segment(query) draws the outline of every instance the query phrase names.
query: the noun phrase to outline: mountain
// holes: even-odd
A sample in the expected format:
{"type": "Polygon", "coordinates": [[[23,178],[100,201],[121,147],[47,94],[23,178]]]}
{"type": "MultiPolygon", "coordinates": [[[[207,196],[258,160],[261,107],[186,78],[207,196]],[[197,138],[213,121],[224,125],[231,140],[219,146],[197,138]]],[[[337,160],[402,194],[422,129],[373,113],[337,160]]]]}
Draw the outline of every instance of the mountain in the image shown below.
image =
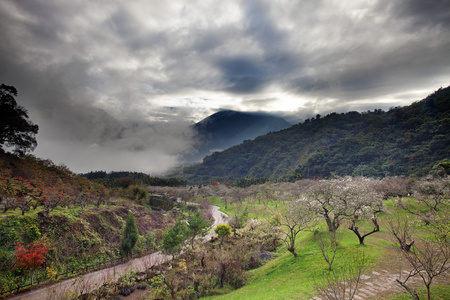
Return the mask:
{"type": "Polygon", "coordinates": [[[408,106],[393,108],[386,112],[379,109],[365,112],[332,113],[324,117],[313,118],[278,132],[272,132],[228,149],[205,157],[202,163],[183,168],[182,177],[191,181],[205,181],[213,179],[267,178],[322,178],[334,175],[353,175],[384,176],[388,175],[421,176],[428,174],[437,163],[450,157],[450,87],[438,90],[422,100],[408,106]]]}
{"type": "Polygon", "coordinates": [[[198,161],[216,151],[220,151],[241,143],[245,140],[253,139],[268,132],[277,131],[292,126],[282,118],[268,114],[256,112],[242,112],[230,110],[222,110],[210,116],[195,124],[193,128],[197,135],[198,142],[195,146],[196,152],[185,159],[189,161],[198,161]]]}

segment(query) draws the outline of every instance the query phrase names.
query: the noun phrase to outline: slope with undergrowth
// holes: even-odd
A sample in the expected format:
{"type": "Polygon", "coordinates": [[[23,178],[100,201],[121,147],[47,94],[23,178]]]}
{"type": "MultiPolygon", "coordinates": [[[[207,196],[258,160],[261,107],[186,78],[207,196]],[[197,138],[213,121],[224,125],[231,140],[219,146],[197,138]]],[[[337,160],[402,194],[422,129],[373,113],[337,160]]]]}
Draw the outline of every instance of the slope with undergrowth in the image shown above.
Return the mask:
{"type": "MultiPolygon", "coordinates": [[[[131,210],[135,217],[140,236],[133,254],[147,253],[154,250],[168,219],[160,212],[152,211],[134,201],[118,197],[132,192],[126,190],[121,193],[114,191],[115,196],[111,197],[108,190],[102,185],[77,175],[64,166],[58,166],[47,160],[43,160],[31,155],[18,156],[0,151],[0,293],[28,283],[31,279],[52,280],[76,273],[84,272],[87,266],[91,267],[98,263],[121,258],[120,249],[121,230],[127,215],[131,210]],[[18,249],[33,249],[37,244],[45,254],[45,262],[33,263],[28,259],[28,265],[18,266],[18,249]]],[[[32,251],[22,259],[35,255],[32,251]]]]}
{"type": "Polygon", "coordinates": [[[149,211],[144,207],[130,203],[121,205],[103,205],[99,207],[90,206],[83,209],[79,208],[56,208],[48,215],[44,216],[36,214],[42,209],[30,210],[27,215],[22,216],[18,213],[11,212],[0,214],[0,262],[0,290],[5,291],[30,281],[28,274],[16,267],[14,254],[18,243],[25,245],[31,245],[36,242],[43,243],[49,247],[45,262],[35,275],[43,280],[51,280],[63,277],[66,272],[82,273],[87,266],[91,267],[99,263],[121,259],[120,247],[121,231],[124,225],[127,214],[131,211],[135,217],[140,236],[139,241],[133,250],[134,256],[154,251],[157,243],[161,239],[162,233],[166,225],[166,217],[160,212],[149,211]]]}

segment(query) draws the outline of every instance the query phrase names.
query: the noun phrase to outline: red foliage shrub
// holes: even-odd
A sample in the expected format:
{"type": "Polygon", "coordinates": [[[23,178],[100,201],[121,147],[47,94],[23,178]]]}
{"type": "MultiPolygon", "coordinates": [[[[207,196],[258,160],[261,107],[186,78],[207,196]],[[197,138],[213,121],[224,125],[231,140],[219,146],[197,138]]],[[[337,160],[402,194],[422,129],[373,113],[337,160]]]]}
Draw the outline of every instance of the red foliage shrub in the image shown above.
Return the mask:
{"type": "Polygon", "coordinates": [[[20,242],[16,242],[16,251],[14,255],[17,266],[25,270],[34,270],[40,268],[45,261],[45,257],[50,247],[41,242],[35,242],[27,246],[22,245],[20,242]]]}

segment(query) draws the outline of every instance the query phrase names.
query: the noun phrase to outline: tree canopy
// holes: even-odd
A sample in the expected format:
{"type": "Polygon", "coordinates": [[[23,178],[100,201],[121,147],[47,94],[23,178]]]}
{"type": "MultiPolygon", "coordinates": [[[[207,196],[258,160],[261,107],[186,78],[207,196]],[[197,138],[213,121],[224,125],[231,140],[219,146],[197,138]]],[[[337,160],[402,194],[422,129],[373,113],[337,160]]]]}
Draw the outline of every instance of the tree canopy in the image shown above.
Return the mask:
{"type": "Polygon", "coordinates": [[[37,145],[37,142],[35,136],[38,132],[39,127],[31,122],[28,118],[28,114],[24,107],[18,105],[15,99],[17,96],[17,91],[15,87],[1,84],[0,89],[0,147],[4,146],[14,148],[14,153],[22,155],[35,149],[37,145]]]}
{"type": "Polygon", "coordinates": [[[129,257],[133,248],[134,248],[139,237],[139,233],[137,228],[133,214],[129,212],[127,217],[126,222],[124,229],[122,238],[121,245],[122,252],[128,256],[129,257]]]}
{"type": "Polygon", "coordinates": [[[162,243],[161,246],[164,253],[171,254],[173,257],[182,250],[183,245],[186,239],[187,235],[188,228],[186,223],[180,219],[178,219],[173,227],[169,228],[163,235],[162,243]]]}

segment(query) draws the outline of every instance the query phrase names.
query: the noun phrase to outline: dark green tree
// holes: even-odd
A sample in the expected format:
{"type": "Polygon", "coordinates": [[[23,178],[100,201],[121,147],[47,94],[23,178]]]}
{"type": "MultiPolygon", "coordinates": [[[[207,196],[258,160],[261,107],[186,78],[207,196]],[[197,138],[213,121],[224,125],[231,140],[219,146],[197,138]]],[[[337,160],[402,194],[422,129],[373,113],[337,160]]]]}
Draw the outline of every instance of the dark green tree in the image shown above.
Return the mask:
{"type": "Polygon", "coordinates": [[[6,146],[7,147],[14,147],[14,151],[16,154],[23,155],[29,151],[33,151],[37,147],[37,142],[35,136],[38,132],[39,127],[30,121],[27,112],[24,107],[18,105],[15,99],[17,95],[17,91],[15,87],[1,84],[0,89],[0,147],[6,146]]]}
{"type": "Polygon", "coordinates": [[[185,241],[188,236],[188,229],[186,223],[180,219],[178,219],[172,228],[170,228],[167,232],[163,234],[163,237],[161,246],[164,253],[170,254],[174,257],[177,253],[181,252],[183,245],[185,241]]]}
{"type": "Polygon", "coordinates": [[[446,175],[450,175],[450,162],[446,160],[446,161],[441,162],[437,165],[443,169],[446,175]]]}
{"type": "Polygon", "coordinates": [[[122,252],[125,256],[125,253],[129,259],[132,250],[136,244],[137,240],[138,240],[139,234],[135,221],[133,214],[129,212],[127,217],[125,226],[123,230],[122,238],[121,243],[121,248],[122,252]]]}
{"type": "Polygon", "coordinates": [[[207,233],[209,225],[207,221],[199,212],[195,212],[188,220],[188,234],[191,240],[191,248],[193,248],[195,239],[198,236],[205,236],[207,233]]]}

